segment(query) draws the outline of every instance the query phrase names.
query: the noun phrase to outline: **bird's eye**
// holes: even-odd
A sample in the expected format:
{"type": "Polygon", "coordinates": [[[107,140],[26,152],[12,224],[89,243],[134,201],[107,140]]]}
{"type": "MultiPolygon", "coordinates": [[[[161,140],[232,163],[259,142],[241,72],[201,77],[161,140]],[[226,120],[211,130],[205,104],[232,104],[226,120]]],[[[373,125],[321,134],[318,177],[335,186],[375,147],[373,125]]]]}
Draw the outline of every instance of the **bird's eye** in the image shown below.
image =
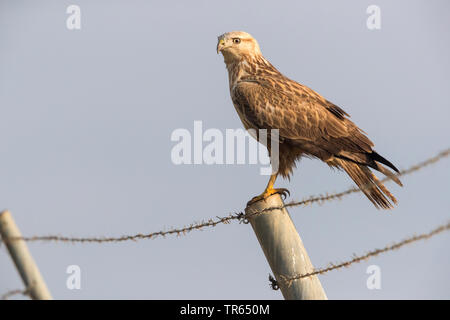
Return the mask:
{"type": "Polygon", "coordinates": [[[234,44],[239,44],[241,41],[242,40],[238,38],[234,38],[233,41],[234,44]]]}

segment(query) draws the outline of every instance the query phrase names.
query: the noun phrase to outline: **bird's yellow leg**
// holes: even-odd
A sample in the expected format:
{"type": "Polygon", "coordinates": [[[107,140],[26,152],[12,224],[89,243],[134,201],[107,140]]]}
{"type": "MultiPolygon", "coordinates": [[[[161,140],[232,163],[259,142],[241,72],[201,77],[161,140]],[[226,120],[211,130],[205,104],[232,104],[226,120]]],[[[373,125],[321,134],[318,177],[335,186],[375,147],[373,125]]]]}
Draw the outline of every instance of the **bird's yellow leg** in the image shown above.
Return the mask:
{"type": "Polygon", "coordinates": [[[262,194],[255,197],[250,200],[247,204],[248,205],[252,204],[258,201],[264,200],[271,196],[272,195],[277,193],[280,194],[286,198],[287,195],[290,195],[290,193],[287,189],[283,188],[276,189],[274,188],[273,187],[277,177],[277,174],[272,174],[274,175],[271,175],[268,183],[266,188],[262,194]]]}

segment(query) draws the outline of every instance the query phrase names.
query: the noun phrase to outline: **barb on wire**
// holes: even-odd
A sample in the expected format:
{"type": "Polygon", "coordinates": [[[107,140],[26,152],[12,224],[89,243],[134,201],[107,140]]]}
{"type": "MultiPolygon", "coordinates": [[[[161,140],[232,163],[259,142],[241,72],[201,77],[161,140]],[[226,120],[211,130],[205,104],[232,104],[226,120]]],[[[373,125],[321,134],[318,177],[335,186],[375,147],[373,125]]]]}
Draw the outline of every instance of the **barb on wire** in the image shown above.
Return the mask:
{"type": "MultiPolygon", "coordinates": [[[[153,239],[159,237],[164,237],[170,235],[184,235],[194,230],[200,230],[207,227],[214,227],[220,224],[229,224],[232,220],[237,220],[241,223],[248,223],[248,218],[255,215],[287,207],[292,207],[317,203],[321,204],[327,201],[336,200],[353,193],[359,192],[362,190],[356,187],[352,187],[344,191],[337,193],[308,197],[300,201],[292,201],[280,207],[270,207],[247,215],[242,212],[233,213],[223,217],[218,216],[210,219],[179,228],[174,228],[169,230],[154,232],[146,234],[141,233],[132,235],[127,235],[116,237],[72,237],[55,235],[24,237],[19,238],[1,239],[4,241],[19,240],[30,241],[50,241],[76,243],[103,243],[114,242],[135,241],[145,239],[153,239]]],[[[395,176],[402,176],[412,173],[432,164],[450,155],[450,148],[449,148],[430,158],[407,169],[400,172],[395,176]]],[[[380,181],[384,182],[391,179],[385,178],[380,181]]]]}
{"type": "Polygon", "coordinates": [[[396,250],[402,247],[417,241],[429,239],[430,238],[445,231],[450,231],[450,220],[446,224],[442,224],[435,228],[429,232],[411,236],[399,242],[389,245],[388,245],[381,249],[375,249],[364,254],[360,256],[354,255],[352,259],[342,262],[338,264],[330,263],[328,267],[321,268],[317,269],[312,272],[298,275],[291,277],[285,275],[281,275],[280,278],[287,282],[289,286],[293,283],[293,281],[317,275],[326,273],[330,271],[347,267],[355,263],[358,263],[368,259],[390,251],[396,250]]]}
{"type": "Polygon", "coordinates": [[[278,290],[279,290],[279,286],[277,281],[270,273],[268,278],[270,283],[270,285],[271,289],[275,291],[278,290]]]}
{"type": "Polygon", "coordinates": [[[22,290],[18,289],[16,290],[12,290],[5,293],[1,295],[0,300],[7,300],[11,297],[16,295],[20,295],[29,296],[29,289],[22,290]]]}

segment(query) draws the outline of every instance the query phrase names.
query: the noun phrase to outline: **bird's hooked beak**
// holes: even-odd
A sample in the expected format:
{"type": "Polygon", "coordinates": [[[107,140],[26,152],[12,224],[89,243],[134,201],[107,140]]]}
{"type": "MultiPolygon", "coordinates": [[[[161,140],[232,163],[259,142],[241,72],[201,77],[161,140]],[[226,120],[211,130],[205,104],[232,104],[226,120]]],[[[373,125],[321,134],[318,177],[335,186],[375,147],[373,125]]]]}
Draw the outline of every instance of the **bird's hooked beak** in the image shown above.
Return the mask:
{"type": "Polygon", "coordinates": [[[225,40],[223,39],[219,39],[218,42],[216,50],[217,48],[217,54],[218,54],[224,49],[225,45],[225,40]]]}

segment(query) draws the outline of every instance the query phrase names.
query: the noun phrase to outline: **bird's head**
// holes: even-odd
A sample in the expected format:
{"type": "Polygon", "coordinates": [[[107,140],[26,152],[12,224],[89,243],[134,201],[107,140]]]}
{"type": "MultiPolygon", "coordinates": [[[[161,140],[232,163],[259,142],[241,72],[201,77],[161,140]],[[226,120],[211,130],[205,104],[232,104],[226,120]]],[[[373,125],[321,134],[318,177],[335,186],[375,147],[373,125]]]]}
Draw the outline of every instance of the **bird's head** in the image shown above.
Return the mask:
{"type": "Polygon", "coordinates": [[[261,51],[257,42],[251,35],[245,32],[241,31],[232,31],[224,34],[218,37],[217,53],[222,53],[227,64],[239,61],[241,61],[247,57],[252,57],[261,55],[261,51]]]}

